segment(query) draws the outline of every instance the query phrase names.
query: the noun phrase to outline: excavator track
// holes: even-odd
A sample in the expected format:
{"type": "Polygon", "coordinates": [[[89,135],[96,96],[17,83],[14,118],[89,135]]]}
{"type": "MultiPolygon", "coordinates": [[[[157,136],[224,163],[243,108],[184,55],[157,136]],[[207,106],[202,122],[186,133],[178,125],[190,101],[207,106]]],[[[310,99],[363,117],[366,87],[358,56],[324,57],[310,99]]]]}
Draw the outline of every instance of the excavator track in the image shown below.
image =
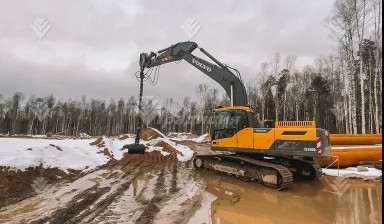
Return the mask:
{"type": "Polygon", "coordinates": [[[283,190],[288,188],[292,185],[293,181],[293,176],[290,170],[282,165],[270,163],[268,162],[246,157],[241,156],[229,155],[198,155],[194,157],[193,162],[195,169],[202,169],[225,173],[232,176],[235,176],[243,180],[250,181],[256,181],[261,183],[266,186],[279,190],[283,190]]]}
{"type": "Polygon", "coordinates": [[[289,169],[293,174],[294,179],[315,180],[317,180],[321,178],[322,174],[322,169],[319,165],[312,162],[313,161],[300,160],[289,157],[283,156],[266,157],[264,156],[253,156],[252,158],[259,160],[276,164],[279,164],[289,169]]]}

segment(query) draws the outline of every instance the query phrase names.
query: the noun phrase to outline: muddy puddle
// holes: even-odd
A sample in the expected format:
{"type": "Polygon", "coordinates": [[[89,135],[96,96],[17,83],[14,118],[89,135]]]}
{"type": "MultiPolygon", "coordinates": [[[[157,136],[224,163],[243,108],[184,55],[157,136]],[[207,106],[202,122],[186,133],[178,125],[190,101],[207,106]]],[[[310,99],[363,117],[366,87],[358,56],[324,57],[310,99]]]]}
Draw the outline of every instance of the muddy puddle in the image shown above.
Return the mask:
{"type": "Polygon", "coordinates": [[[200,176],[207,184],[206,191],[217,197],[211,204],[210,209],[210,223],[215,224],[238,224],[243,223],[256,224],[287,224],[330,223],[355,224],[365,223],[369,224],[382,223],[382,184],[375,182],[365,182],[361,180],[356,180],[348,179],[342,180],[334,177],[324,176],[318,181],[313,182],[301,181],[296,181],[290,190],[283,191],[278,191],[264,187],[258,184],[239,181],[231,177],[201,172],[200,176]]]}

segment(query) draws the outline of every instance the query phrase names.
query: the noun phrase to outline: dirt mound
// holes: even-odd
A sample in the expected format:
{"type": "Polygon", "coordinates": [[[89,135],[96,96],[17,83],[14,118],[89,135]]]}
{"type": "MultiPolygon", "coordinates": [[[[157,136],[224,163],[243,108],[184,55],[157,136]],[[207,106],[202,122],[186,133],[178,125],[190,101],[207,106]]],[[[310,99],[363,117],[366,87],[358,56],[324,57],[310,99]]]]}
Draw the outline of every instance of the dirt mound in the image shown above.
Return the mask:
{"type": "Polygon", "coordinates": [[[123,135],[118,137],[118,140],[124,140],[129,138],[130,136],[125,134],[123,135]]]}
{"type": "Polygon", "coordinates": [[[138,165],[142,166],[158,164],[170,163],[174,163],[178,162],[176,154],[172,154],[165,156],[159,151],[152,151],[150,152],[146,152],[143,154],[131,154],[125,153],[122,159],[118,161],[116,165],[118,166],[122,169],[126,169],[132,167],[138,166],[138,165]]]}
{"type": "Polygon", "coordinates": [[[77,175],[81,172],[72,170],[68,174],[57,168],[47,168],[47,169],[39,167],[29,168],[25,171],[21,172],[21,171],[10,170],[4,167],[0,167],[0,207],[20,201],[26,198],[37,194],[32,186],[38,178],[43,178],[48,181],[47,184],[53,184],[60,180],[70,179],[77,175]]]}
{"type": "Polygon", "coordinates": [[[102,136],[98,136],[96,140],[90,143],[88,143],[92,146],[96,145],[98,148],[103,148],[105,147],[105,143],[102,136]]]}
{"type": "Polygon", "coordinates": [[[151,128],[145,128],[145,130],[144,128],[140,134],[140,138],[146,141],[152,140],[153,139],[161,138],[165,138],[165,137],[162,133],[155,129],[151,128]]]}
{"type": "MultiPolygon", "coordinates": [[[[151,151],[147,151],[143,154],[131,154],[125,153],[122,159],[118,161],[112,162],[111,161],[110,165],[117,165],[123,169],[126,167],[130,167],[140,165],[151,165],[161,163],[174,163],[178,161],[177,156],[183,154],[177,150],[169,143],[164,140],[159,139],[158,141],[154,139],[162,138],[167,139],[162,133],[155,129],[151,128],[145,128],[140,135],[141,139],[145,140],[150,142],[146,144],[146,146],[159,147],[163,148],[163,152],[164,151],[170,154],[164,155],[159,151],[155,150],[151,151]],[[151,140],[155,140],[156,141],[150,141],[151,140]]],[[[101,140],[98,144],[102,144],[101,140]]]]}
{"type": "Polygon", "coordinates": [[[89,144],[92,146],[97,145],[101,143],[103,141],[103,137],[102,136],[98,136],[100,137],[97,137],[97,139],[89,144]]]}

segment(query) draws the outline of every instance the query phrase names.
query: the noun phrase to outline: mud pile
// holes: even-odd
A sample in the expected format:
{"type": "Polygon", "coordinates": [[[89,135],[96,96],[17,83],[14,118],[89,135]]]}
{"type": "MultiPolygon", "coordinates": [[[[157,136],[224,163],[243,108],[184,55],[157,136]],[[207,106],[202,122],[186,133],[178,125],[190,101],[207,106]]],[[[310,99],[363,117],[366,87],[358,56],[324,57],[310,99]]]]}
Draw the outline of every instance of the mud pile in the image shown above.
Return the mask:
{"type": "Polygon", "coordinates": [[[177,155],[182,155],[169,140],[166,136],[157,130],[152,128],[147,128],[141,131],[140,138],[146,142],[145,144],[148,148],[144,154],[131,154],[125,153],[122,159],[117,164],[123,168],[127,166],[147,165],[151,165],[161,163],[176,163],[178,160],[177,155]],[[159,150],[152,150],[157,149],[159,150]]]}
{"type": "Polygon", "coordinates": [[[72,179],[80,173],[80,171],[71,170],[68,174],[63,171],[56,168],[43,168],[39,167],[29,168],[25,171],[21,172],[22,171],[11,170],[8,168],[0,167],[0,208],[9,204],[11,204],[37,194],[39,190],[44,190],[44,187],[41,182],[48,183],[51,185],[59,181],[72,179]]]}

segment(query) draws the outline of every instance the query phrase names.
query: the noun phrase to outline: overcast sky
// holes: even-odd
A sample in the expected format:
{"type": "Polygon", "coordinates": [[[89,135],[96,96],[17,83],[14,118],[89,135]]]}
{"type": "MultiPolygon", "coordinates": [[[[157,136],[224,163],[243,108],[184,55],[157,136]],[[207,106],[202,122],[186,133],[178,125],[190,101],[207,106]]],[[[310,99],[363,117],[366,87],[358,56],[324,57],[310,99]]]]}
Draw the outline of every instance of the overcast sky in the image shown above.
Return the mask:
{"type": "MultiPolygon", "coordinates": [[[[139,84],[134,75],[139,68],[138,59],[140,53],[159,50],[179,42],[190,39],[181,26],[189,19],[196,19],[202,27],[193,40],[222,62],[238,69],[245,80],[258,79],[256,75],[262,62],[271,60],[276,53],[280,53],[282,57],[289,54],[297,55],[296,67],[300,68],[305,65],[311,65],[317,56],[327,54],[333,51],[333,44],[328,36],[329,32],[322,21],[330,15],[334,0],[285,0],[209,1],[133,0],[111,1],[60,1],[56,0],[44,1],[28,0],[22,1],[0,0],[0,94],[10,96],[15,92],[23,92],[27,98],[32,95],[39,97],[51,94],[59,98],[80,99],[83,94],[88,98],[109,99],[127,98],[133,95],[138,95],[139,84]],[[51,28],[42,40],[30,27],[36,19],[46,19],[51,28]]],[[[168,97],[181,99],[187,96],[195,97],[198,84],[205,83],[222,90],[215,82],[185,62],[162,65],[160,72],[159,82],[155,87],[145,82],[144,95],[153,95],[161,99],[168,97]]]]}

